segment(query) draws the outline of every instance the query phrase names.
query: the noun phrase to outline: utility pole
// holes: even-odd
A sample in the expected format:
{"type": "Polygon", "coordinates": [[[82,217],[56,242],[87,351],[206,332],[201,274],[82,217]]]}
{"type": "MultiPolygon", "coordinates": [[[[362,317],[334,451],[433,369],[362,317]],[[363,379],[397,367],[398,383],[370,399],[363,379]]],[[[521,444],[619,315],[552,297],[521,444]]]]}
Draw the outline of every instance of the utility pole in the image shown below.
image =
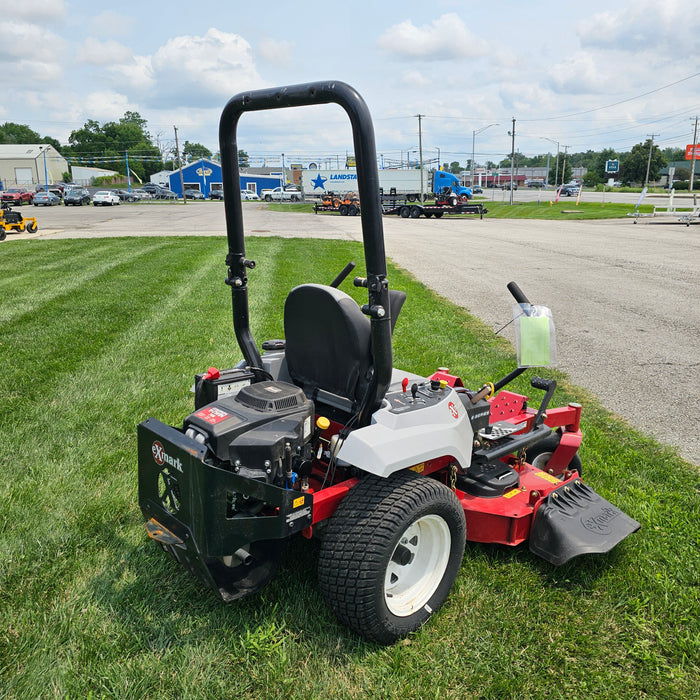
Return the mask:
{"type": "Polygon", "coordinates": [[[513,116],[512,121],[512,128],[511,135],[512,139],[511,152],[511,158],[510,181],[510,205],[513,206],[513,195],[514,173],[514,164],[515,142],[515,119],[513,116]]]}
{"type": "Polygon", "coordinates": [[[695,155],[697,140],[698,118],[696,115],[695,119],[695,123],[693,141],[693,147],[691,153],[691,165],[689,187],[689,191],[693,191],[693,186],[695,167],[695,155]]]}
{"type": "Polygon", "coordinates": [[[660,134],[652,134],[654,133],[646,135],[651,137],[649,153],[646,174],[644,183],[644,187],[647,187],[649,178],[651,158],[652,157],[653,145],[654,137],[660,134]]]}
{"type": "Polygon", "coordinates": [[[180,177],[181,186],[183,199],[183,203],[186,204],[187,200],[185,195],[184,180],[180,156],[178,137],[178,129],[174,125],[174,129],[176,148],[176,153],[180,177]]]}
{"type": "Polygon", "coordinates": [[[418,114],[419,142],[419,163],[420,171],[421,193],[421,202],[425,201],[424,190],[424,180],[423,167],[422,144],[422,133],[421,120],[425,115],[418,114]]]}

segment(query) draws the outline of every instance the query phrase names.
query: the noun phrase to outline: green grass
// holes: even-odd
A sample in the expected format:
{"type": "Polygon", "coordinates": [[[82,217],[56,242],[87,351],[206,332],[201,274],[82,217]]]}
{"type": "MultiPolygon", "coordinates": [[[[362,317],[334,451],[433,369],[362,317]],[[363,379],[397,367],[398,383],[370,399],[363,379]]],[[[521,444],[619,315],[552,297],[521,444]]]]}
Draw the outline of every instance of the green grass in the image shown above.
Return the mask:
{"type": "MultiPolygon", "coordinates": [[[[539,204],[535,202],[510,203],[490,201],[487,197],[475,197],[474,202],[483,203],[488,212],[485,216],[489,218],[548,219],[558,220],[579,219],[591,220],[598,219],[625,218],[627,214],[635,211],[634,205],[630,204],[617,203],[581,202],[577,205],[575,198],[561,200],[556,204],[550,204],[550,198],[554,195],[549,192],[549,198],[543,198],[539,204]]],[[[314,205],[310,203],[293,204],[274,203],[265,205],[272,210],[289,212],[308,213],[314,213],[314,205]]],[[[654,205],[641,205],[638,210],[642,213],[651,213],[654,205]]],[[[474,214],[464,215],[447,215],[451,218],[474,218],[474,214]]],[[[318,215],[339,216],[335,213],[319,212],[318,215]]]]}
{"type": "MultiPolygon", "coordinates": [[[[61,240],[2,243],[0,265],[0,695],[4,698],[469,698],[695,698],[700,681],[700,474],[669,450],[631,429],[560,374],[559,405],[575,399],[584,404],[582,456],[587,482],[642,523],[643,529],[605,556],[584,558],[555,569],[523,549],[469,544],[453,594],[425,628],[393,647],[383,648],[361,641],[336,622],[322,602],[316,583],[317,543],[293,540],[280,573],[259,595],[225,606],[147,539],[137,503],[136,424],[150,415],[178,425],[191,408],[193,374],[211,365],[230,367],[240,358],[231,330],[230,292],[224,284],[225,240],[208,238],[61,240]]],[[[409,292],[395,335],[396,366],[424,373],[446,364],[472,387],[506,372],[514,365],[514,350],[476,320],[392,266],[390,283],[409,292]]],[[[250,283],[252,324],[256,340],[282,336],[281,308],[287,291],[301,281],[329,282],[349,259],[361,260],[361,248],[355,243],[251,238],[247,254],[258,262],[250,283]]],[[[509,308],[506,290],[497,304],[509,308]]],[[[525,376],[514,387],[527,392],[525,376]]]]}

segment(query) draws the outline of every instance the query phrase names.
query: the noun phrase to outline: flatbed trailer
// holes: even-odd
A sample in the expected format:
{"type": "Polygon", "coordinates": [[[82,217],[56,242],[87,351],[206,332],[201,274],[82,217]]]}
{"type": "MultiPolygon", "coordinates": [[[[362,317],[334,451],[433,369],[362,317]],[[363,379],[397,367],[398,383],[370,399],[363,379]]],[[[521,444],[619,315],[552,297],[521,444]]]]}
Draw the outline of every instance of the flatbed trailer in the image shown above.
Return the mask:
{"type": "Polygon", "coordinates": [[[382,207],[383,214],[390,215],[397,215],[403,218],[419,218],[422,216],[439,218],[446,214],[478,214],[480,219],[483,219],[483,215],[489,211],[480,203],[435,204],[429,204],[411,203],[406,201],[388,200],[382,200],[382,207]]]}

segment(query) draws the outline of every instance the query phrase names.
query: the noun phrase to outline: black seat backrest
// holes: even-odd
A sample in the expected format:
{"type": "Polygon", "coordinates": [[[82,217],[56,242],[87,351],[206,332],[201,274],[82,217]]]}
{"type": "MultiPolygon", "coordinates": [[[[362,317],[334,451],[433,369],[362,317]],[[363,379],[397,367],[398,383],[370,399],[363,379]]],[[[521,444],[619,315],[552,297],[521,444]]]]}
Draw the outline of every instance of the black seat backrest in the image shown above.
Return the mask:
{"type": "Polygon", "coordinates": [[[316,284],[305,284],[294,288],[285,301],[284,320],[287,367],[292,380],[309,394],[316,388],[355,402],[361,400],[366,390],[369,379],[367,375],[372,362],[370,322],[350,296],[335,288],[316,284]]]}

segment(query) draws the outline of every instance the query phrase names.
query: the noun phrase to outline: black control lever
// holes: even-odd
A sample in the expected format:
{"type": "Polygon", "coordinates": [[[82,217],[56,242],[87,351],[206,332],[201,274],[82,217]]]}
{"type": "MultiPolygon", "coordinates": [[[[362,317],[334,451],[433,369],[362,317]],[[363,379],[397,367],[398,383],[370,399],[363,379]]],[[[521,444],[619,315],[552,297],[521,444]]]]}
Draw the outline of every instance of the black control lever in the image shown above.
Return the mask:
{"type": "Polygon", "coordinates": [[[538,377],[533,377],[530,383],[533,388],[542,390],[546,392],[540,404],[534,423],[534,429],[544,422],[545,412],[552,397],[556,389],[557,383],[555,379],[546,379],[538,377]]]}
{"type": "Polygon", "coordinates": [[[330,284],[329,286],[336,288],[341,284],[351,271],[356,267],[356,263],[352,261],[347,264],[334,280],[330,284]]]}

